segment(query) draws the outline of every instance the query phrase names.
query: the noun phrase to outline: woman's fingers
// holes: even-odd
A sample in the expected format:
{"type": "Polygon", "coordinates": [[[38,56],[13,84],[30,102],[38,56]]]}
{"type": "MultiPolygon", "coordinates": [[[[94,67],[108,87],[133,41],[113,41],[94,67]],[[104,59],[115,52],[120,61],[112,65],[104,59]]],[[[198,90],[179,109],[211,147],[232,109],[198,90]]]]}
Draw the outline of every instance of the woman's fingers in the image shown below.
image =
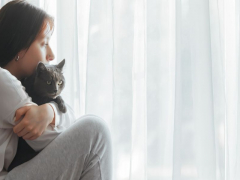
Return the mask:
{"type": "Polygon", "coordinates": [[[30,106],[26,106],[22,107],[16,110],[15,117],[16,117],[15,121],[18,121],[21,117],[25,115],[26,113],[30,108],[30,106]]]}
{"type": "Polygon", "coordinates": [[[54,116],[54,112],[52,108],[48,105],[45,105],[45,104],[41,106],[27,106],[20,108],[16,111],[16,119],[19,117],[24,116],[22,120],[17,124],[14,126],[13,131],[20,137],[27,138],[25,139],[30,138],[30,140],[32,140],[38,138],[43,133],[50,122],[50,120],[52,120],[54,116]]]}
{"type": "Polygon", "coordinates": [[[31,134],[33,133],[28,132],[30,133],[28,133],[22,137],[23,139],[28,140],[29,140],[33,137],[35,136],[31,134]]]}
{"type": "Polygon", "coordinates": [[[31,129],[28,125],[28,127],[23,128],[23,130],[18,133],[15,133],[20,137],[22,137],[29,133],[31,133],[33,136],[32,132],[33,134],[32,129],[32,127],[31,129]]]}
{"type": "Polygon", "coordinates": [[[33,136],[28,139],[29,140],[33,140],[39,137],[40,136],[33,136]]]}
{"type": "Polygon", "coordinates": [[[13,129],[14,133],[18,134],[19,133],[24,129],[26,125],[21,121],[19,124],[15,125],[13,129]]]}
{"type": "Polygon", "coordinates": [[[15,133],[20,137],[21,137],[28,133],[29,132],[33,133],[31,134],[34,135],[35,135],[39,132],[34,131],[34,124],[30,123],[32,122],[28,120],[32,118],[30,117],[29,119],[29,116],[28,116],[30,111],[27,110],[29,110],[33,107],[29,106],[24,106],[26,107],[19,108],[16,112],[16,120],[18,116],[19,117],[24,116],[22,120],[17,124],[13,127],[13,129],[14,133],[15,133]]]}

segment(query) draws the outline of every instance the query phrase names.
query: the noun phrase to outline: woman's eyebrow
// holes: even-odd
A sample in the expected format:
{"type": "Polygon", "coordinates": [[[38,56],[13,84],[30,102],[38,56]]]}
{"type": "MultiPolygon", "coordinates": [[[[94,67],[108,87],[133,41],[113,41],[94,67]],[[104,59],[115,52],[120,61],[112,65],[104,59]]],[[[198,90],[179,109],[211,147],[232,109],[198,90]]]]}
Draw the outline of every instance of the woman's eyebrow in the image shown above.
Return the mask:
{"type": "Polygon", "coordinates": [[[50,38],[50,37],[45,35],[41,35],[40,38],[41,40],[45,39],[49,40],[50,38]]]}
{"type": "Polygon", "coordinates": [[[41,33],[40,36],[41,39],[48,38],[46,39],[50,39],[51,34],[49,33],[45,34],[47,33],[41,33]]]}

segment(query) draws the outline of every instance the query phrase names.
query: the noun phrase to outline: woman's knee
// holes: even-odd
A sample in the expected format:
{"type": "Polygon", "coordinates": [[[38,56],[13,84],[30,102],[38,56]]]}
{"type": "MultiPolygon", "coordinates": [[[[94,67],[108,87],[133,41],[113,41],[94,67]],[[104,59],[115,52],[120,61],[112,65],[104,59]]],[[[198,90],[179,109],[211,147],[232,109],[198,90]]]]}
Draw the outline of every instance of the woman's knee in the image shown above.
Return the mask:
{"type": "Polygon", "coordinates": [[[100,138],[104,141],[111,141],[110,132],[109,128],[107,124],[103,119],[98,116],[90,114],[86,114],[88,115],[85,115],[79,119],[79,129],[86,131],[86,134],[91,136],[95,135],[99,138],[100,138]]]}
{"type": "Polygon", "coordinates": [[[97,154],[101,157],[103,156],[103,154],[111,152],[112,144],[111,140],[111,136],[109,128],[106,122],[101,118],[95,115],[88,114],[83,117],[82,116],[79,120],[79,133],[86,137],[83,138],[88,139],[89,143],[90,142],[92,149],[91,148],[92,153],[96,153],[97,154]],[[85,131],[83,132],[80,131],[85,131]]]}

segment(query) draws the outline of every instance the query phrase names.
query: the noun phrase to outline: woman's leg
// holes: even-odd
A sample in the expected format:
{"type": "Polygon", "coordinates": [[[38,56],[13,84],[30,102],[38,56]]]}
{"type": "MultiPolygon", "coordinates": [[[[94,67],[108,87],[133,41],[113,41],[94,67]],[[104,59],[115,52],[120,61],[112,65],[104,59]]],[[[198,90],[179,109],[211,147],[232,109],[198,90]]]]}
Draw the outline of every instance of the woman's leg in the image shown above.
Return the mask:
{"type": "Polygon", "coordinates": [[[36,156],[29,161],[24,163],[10,171],[4,180],[76,180],[112,180],[112,148],[110,134],[108,127],[100,117],[93,115],[85,115],[80,117],[77,122],[73,124],[56,138],[44,149],[36,156]]]}

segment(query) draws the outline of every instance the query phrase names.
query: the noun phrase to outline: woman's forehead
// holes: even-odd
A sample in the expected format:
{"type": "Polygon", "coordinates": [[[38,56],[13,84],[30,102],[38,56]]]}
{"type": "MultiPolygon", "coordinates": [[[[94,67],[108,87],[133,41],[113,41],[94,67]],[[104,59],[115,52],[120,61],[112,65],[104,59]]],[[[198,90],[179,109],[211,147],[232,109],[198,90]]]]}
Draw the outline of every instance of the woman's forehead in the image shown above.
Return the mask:
{"type": "Polygon", "coordinates": [[[53,29],[49,23],[47,20],[46,23],[45,21],[42,29],[39,35],[39,38],[43,39],[43,38],[47,37],[45,38],[50,39],[51,35],[52,35],[53,29]]]}

